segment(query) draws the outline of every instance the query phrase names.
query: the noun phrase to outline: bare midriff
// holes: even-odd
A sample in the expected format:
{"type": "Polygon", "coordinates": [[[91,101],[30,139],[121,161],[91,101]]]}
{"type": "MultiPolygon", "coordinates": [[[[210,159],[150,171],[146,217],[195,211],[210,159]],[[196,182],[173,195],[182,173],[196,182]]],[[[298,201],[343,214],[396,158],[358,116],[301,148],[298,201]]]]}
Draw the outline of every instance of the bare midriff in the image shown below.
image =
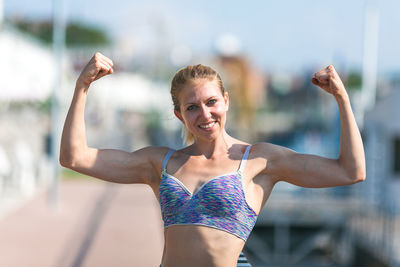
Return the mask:
{"type": "Polygon", "coordinates": [[[205,266],[216,267],[236,267],[239,255],[243,248],[245,241],[238,237],[227,232],[206,226],[196,225],[172,225],[164,229],[164,234],[165,240],[164,251],[161,266],[164,267],[201,267],[205,266]]]}

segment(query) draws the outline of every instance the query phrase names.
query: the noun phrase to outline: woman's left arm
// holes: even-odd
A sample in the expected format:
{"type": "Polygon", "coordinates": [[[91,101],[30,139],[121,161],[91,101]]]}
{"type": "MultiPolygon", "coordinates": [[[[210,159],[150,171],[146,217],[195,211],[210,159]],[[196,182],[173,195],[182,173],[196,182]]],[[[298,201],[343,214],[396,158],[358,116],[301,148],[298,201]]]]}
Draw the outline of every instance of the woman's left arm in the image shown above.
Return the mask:
{"type": "Polygon", "coordinates": [[[334,96],[338,104],[340,115],[341,128],[340,145],[340,156],[336,159],[330,159],[314,155],[302,154],[286,148],[275,146],[272,153],[266,168],[264,172],[273,174],[277,181],[282,180],[297,185],[305,187],[328,187],[352,184],[365,180],[366,174],[365,159],[362,139],[351,108],[349,97],[341,80],[334,67],[331,65],[316,73],[311,80],[313,84],[321,88],[334,96]]]}

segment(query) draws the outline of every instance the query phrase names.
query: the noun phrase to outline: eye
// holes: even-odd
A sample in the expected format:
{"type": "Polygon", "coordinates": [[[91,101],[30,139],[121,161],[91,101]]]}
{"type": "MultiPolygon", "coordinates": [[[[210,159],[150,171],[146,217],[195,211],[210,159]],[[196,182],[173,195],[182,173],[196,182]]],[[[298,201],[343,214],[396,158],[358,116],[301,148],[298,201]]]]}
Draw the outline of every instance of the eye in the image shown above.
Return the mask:
{"type": "Polygon", "coordinates": [[[195,107],[195,105],[191,105],[187,107],[188,112],[189,111],[194,109],[195,107]]]}
{"type": "Polygon", "coordinates": [[[211,100],[210,99],[208,103],[210,104],[213,104],[217,102],[217,100],[216,99],[212,99],[211,100]]]}

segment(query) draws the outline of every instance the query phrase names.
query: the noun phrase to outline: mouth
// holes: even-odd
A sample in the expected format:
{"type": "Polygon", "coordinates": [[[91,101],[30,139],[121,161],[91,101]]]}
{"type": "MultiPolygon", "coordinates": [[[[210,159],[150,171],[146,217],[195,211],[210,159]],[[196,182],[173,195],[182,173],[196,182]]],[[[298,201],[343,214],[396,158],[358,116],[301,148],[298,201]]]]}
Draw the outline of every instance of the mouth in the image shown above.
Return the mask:
{"type": "Polygon", "coordinates": [[[216,122],[217,121],[213,121],[211,122],[202,124],[201,123],[198,127],[204,130],[209,130],[213,128],[215,126],[216,122]]]}

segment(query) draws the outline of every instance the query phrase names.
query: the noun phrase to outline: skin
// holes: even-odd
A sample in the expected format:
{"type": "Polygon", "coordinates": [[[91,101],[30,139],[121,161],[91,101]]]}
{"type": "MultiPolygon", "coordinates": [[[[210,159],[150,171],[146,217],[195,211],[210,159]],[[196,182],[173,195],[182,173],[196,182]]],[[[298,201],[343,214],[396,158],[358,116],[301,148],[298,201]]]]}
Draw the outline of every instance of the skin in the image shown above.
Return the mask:
{"type": "MultiPolygon", "coordinates": [[[[319,188],[348,185],[363,181],[366,175],[363,144],[350,104],[349,97],[341,80],[333,66],[328,66],[315,74],[310,81],[333,96],[337,102],[340,111],[341,125],[340,156],[335,159],[324,158],[316,155],[302,154],[287,148],[268,143],[257,143],[252,146],[243,175],[245,196],[249,205],[258,214],[266,202],[275,184],[282,181],[308,188],[319,188]]],[[[225,130],[226,116],[229,106],[229,97],[227,93],[222,94],[215,81],[200,80],[187,83],[179,94],[180,110],[175,112],[176,117],[186,125],[195,138],[194,144],[174,152],[168,162],[167,173],[177,177],[192,193],[197,191],[200,186],[215,176],[236,171],[248,143],[239,140],[227,134],[225,130]],[[204,130],[198,126],[216,121],[211,129],[204,130]]],[[[84,110],[89,87],[92,82],[106,75],[113,73],[113,64],[111,60],[97,52],[82,72],[77,81],[73,98],[65,122],[61,142],[60,161],[61,165],[81,173],[107,181],[119,183],[140,183],[149,185],[157,198],[163,159],[169,149],[168,147],[146,147],[131,153],[119,150],[91,148],[87,146],[84,119],[84,110]]],[[[162,267],[197,266],[216,266],[221,267],[236,266],[237,259],[244,245],[243,240],[227,232],[203,226],[193,225],[176,225],[164,229],[165,243],[162,263],[162,267]]]]}

